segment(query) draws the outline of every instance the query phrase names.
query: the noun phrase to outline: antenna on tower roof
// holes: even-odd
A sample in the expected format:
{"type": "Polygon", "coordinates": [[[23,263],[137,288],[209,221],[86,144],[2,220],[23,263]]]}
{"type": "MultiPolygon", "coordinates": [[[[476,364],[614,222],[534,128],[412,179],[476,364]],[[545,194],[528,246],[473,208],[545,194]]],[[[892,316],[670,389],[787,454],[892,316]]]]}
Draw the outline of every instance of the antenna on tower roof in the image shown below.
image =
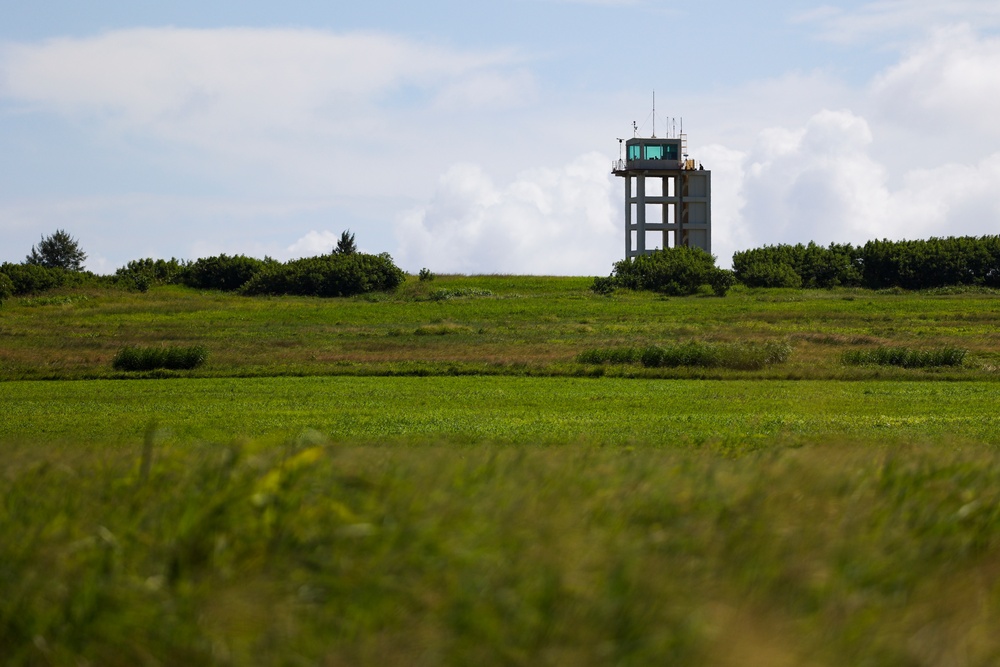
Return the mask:
{"type": "Polygon", "coordinates": [[[652,118],[653,116],[652,125],[652,138],[656,138],[655,125],[656,116],[655,105],[655,90],[653,90],[652,97],[652,118]]]}

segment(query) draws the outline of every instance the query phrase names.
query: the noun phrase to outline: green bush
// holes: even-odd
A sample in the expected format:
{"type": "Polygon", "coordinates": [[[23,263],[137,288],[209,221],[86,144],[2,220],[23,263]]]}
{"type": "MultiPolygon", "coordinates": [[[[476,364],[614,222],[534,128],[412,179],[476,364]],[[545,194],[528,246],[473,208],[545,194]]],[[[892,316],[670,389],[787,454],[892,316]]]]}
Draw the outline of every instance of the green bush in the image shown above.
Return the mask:
{"type": "Polygon", "coordinates": [[[5,274],[12,283],[14,295],[36,294],[51,289],[62,287],[72,287],[107,284],[107,279],[87,271],[73,271],[61,268],[51,268],[35,264],[23,264],[5,263],[0,266],[0,273],[5,274]]]}
{"type": "Polygon", "coordinates": [[[907,241],[869,241],[863,248],[865,286],[874,289],[897,287],[914,290],[956,285],[970,285],[990,287],[1000,287],[1000,236],[954,237],[907,241]]]}
{"type": "Polygon", "coordinates": [[[6,275],[11,282],[13,294],[18,295],[37,293],[60,286],[66,281],[65,269],[51,268],[33,264],[19,264],[5,263],[0,268],[0,272],[6,275]]]}
{"type": "MultiPolygon", "coordinates": [[[[609,279],[611,288],[623,288],[635,290],[651,290],[674,296],[695,294],[703,285],[724,286],[726,279],[718,274],[719,270],[715,265],[715,257],[699,248],[682,246],[674,248],[668,248],[634,258],[630,258],[617,262],[609,279]]],[[[599,293],[607,293],[610,284],[605,280],[597,279],[592,289],[599,293]]]]}
{"type": "Polygon", "coordinates": [[[605,277],[599,276],[594,278],[593,284],[591,285],[590,289],[594,292],[601,295],[609,295],[613,293],[615,288],[615,281],[613,276],[605,277]]]}
{"type": "Polygon", "coordinates": [[[176,370],[190,370],[200,366],[207,360],[207,350],[201,346],[179,347],[181,346],[157,347],[124,346],[118,351],[112,363],[114,369],[124,371],[145,371],[161,369],[176,370]]]}
{"type": "Polygon", "coordinates": [[[871,289],[902,289],[919,290],[953,286],[1000,287],[1000,236],[954,237],[906,241],[872,240],[861,247],[833,244],[825,248],[812,243],[807,244],[767,246],[735,253],[733,257],[733,269],[738,281],[750,287],[791,287],[826,288],[842,286],[859,286],[871,289]]]}
{"type": "Polygon", "coordinates": [[[741,271],[741,282],[749,287],[776,288],[798,288],[802,286],[802,279],[789,264],[775,262],[758,262],[750,265],[741,271]]]}
{"type": "Polygon", "coordinates": [[[0,305],[2,305],[4,301],[10,298],[14,293],[14,287],[12,282],[6,274],[0,273],[0,305]]]}
{"type": "Polygon", "coordinates": [[[248,295],[279,295],[283,294],[328,297],[348,296],[378,291],[392,291],[405,281],[405,273],[395,265],[387,253],[376,255],[354,253],[350,254],[334,254],[291,261],[284,264],[272,263],[246,283],[242,291],[248,295]]]}
{"type": "Polygon", "coordinates": [[[723,269],[717,269],[709,275],[709,283],[712,288],[714,294],[721,297],[726,295],[730,289],[734,286],[736,282],[735,275],[732,271],[723,269]]]}
{"type": "Polygon", "coordinates": [[[691,341],[685,343],[663,346],[608,348],[587,350],[577,355],[577,362],[592,364],[630,364],[639,363],[648,368],[675,367],[716,367],[740,370],[758,370],[766,366],[786,362],[792,352],[789,344],[777,342],[717,344],[691,341]]]}
{"type": "Polygon", "coordinates": [[[115,280],[120,286],[131,287],[144,291],[153,285],[172,284],[181,282],[190,263],[173,258],[169,260],[146,258],[138,260],[132,260],[126,266],[116,269],[115,280]]]}
{"type": "Polygon", "coordinates": [[[430,281],[434,280],[436,276],[433,272],[426,268],[422,268],[419,272],[418,276],[420,282],[430,281]]]}
{"type": "Polygon", "coordinates": [[[905,347],[879,347],[874,349],[858,350],[850,350],[843,353],[842,362],[847,365],[867,365],[894,366],[906,368],[923,368],[961,365],[968,351],[953,347],[946,347],[934,350],[915,350],[905,347]]]}
{"type": "Polygon", "coordinates": [[[185,285],[200,289],[208,289],[226,291],[237,291],[272,262],[268,260],[262,260],[242,255],[230,256],[223,254],[218,256],[198,259],[186,267],[182,275],[182,280],[185,285]]]}
{"type": "Polygon", "coordinates": [[[849,244],[833,244],[825,248],[811,242],[807,245],[783,245],[768,246],[735,253],[733,257],[733,269],[738,281],[750,287],[790,287],[829,288],[841,286],[860,286],[862,282],[862,250],[849,244]]]}

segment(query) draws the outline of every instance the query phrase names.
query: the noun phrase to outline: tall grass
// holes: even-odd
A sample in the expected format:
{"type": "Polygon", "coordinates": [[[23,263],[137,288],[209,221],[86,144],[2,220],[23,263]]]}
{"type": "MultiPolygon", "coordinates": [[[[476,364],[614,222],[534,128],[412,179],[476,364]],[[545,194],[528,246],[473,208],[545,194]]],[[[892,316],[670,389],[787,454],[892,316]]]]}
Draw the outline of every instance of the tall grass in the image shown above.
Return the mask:
{"type": "Polygon", "coordinates": [[[787,361],[791,353],[791,347],[785,342],[715,344],[695,341],[685,343],[663,346],[608,348],[587,350],[576,356],[579,363],[598,364],[626,364],[639,363],[648,368],[689,366],[696,367],[714,367],[741,370],[758,370],[766,366],[787,361]]]}
{"type": "Polygon", "coordinates": [[[961,366],[967,354],[966,350],[953,347],[946,347],[933,350],[916,350],[905,347],[883,347],[872,349],[850,350],[843,353],[842,360],[845,365],[863,366],[865,365],[894,366],[906,368],[924,368],[950,366],[961,366]]]}
{"type": "Polygon", "coordinates": [[[161,369],[176,370],[189,370],[201,366],[207,360],[207,349],[201,346],[177,346],[155,347],[125,346],[118,351],[113,360],[112,365],[116,370],[129,371],[144,371],[161,369]]]}
{"type": "Polygon", "coordinates": [[[990,447],[876,447],[829,441],[732,459],[710,449],[685,453],[661,448],[454,446],[429,441],[393,446],[328,441],[313,431],[283,441],[203,444],[174,442],[154,430],[128,448],[56,446],[46,439],[7,448],[0,486],[0,650],[3,665],[481,665],[836,665],[997,664],[1000,648],[994,556],[1000,547],[1000,455],[990,447]]]}

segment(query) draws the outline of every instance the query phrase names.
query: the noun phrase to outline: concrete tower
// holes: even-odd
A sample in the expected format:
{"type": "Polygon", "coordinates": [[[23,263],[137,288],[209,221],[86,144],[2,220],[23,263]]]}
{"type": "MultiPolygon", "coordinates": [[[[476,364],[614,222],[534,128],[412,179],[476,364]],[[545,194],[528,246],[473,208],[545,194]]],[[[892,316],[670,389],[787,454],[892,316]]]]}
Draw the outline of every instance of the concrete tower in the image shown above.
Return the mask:
{"type": "Polygon", "coordinates": [[[672,138],[657,138],[654,133],[653,137],[628,139],[624,146],[625,153],[613,165],[613,174],[625,178],[625,257],[630,258],[649,253],[656,249],[681,246],[700,247],[711,254],[711,173],[687,155],[687,139],[684,133],[672,138]]]}

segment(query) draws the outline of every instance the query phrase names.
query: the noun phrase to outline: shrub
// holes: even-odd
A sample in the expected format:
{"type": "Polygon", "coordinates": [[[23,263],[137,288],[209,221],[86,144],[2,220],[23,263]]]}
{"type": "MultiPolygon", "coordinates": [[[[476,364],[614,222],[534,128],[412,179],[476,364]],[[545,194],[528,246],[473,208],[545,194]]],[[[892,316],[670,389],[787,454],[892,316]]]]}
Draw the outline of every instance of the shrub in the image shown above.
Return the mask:
{"type": "Polygon", "coordinates": [[[272,263],[246,283],[242,291],[249,295],[276,295],[287,294],[328,297],[348,296],[377,291],[393,291],[405,280],[405,273],[395,265],[388,254],[373,255],[362,253],[348,254],[334,254],[291,261],[284,264],[272,263]]]}
{"type": "Polygon", "coordinates": [[[2,306],[3,302],[11,297],[14,293],[14,287],[12,282],[6,274],[0,273],[0,306],[2,306]]]}
{"type": "Polygon", "coordinates": [[[741,271],[741,280],[747,287],[780,288],[797,288],[802,286],[802,279],[789,264],[775,262],[758,262],[748,266],[741,271]]]}
{"type": "Polygon", "coordinates": [[[862,263],[861,250],[849,244],[834,244],[824,247],[811,242],[807,245],[789,245],[785,244],[763,247],[735,253],[733,257],[733,267],[737,280],[750,287],[790,287],[829,288],[840,286],[859,286],[863,283],[861,269],[862,263]]]}
{"type": "Polygon", "coordinates": [[[179,370],[190,370],[202,365],[207,360],[207,350],[202,346],[181,347],[177,346],[163,347],[149,347],[125,346],[118,351],[112,363],[114,369],[125,371],[144,371],[160,369],[179,370]]]}
{"type": "Polygon", "coordinates": [[[613,277],[603,277],[599,276],[594,278],[594,281],[590,288],[594,292],[601,295],[609,295],[613,293],[615,288],[615,281],[613,277]]]}
{"type": "Polygon", "coordinates": [[[961,366],[968,351],[952,347],[946,347],[935,350],[915,350],[905,347],[879,347],[874,349],[845,351],[842,357],[842,362],[847,365],[869,365],[892,366],[907,368],[923,368],[947,366],[961,366]]]}
{"type": "Polygon", "coordinates": [[[20,295],[40,292],[49,289],[60,286],[63,281],[63,269],[51,269],[38,265],[5,263],[0,268],[0,272],[6,275],[11,282],[14,295],[20,295]]]}
{"type": "Polygon", "coordinates": [[[180,283],[189,264],[173,258],[169,260],[145,258],[138,260],[132,260],[126,266],[117,269],[114,278],[118,284],[127,287],[134,287],[142,291],[153,285],[180,283]]]}
{"type": "Polygon", "coordinates": [[[908,289],[924,289],[955,285],[1000,286],[1000,236],[954,237],[909,241],[870,241],[863,247],[864,275],[865,286],[874,289],[897,287],[908,289]]]}
{"type": "Polygon", "coordinates": [[[718,367],[739,370],[758,370],[768,365],[786,362],[792,352],[788,344],[775,342],[718,344],[691,341],[667,346],[658,346],[593,349],[582,352],[576,358],[580,363],[599,364],[606,363],[619,364],[641,363],[646,368],[675,367],[718,367]]]}
{"type": "MultiPolygon", "coordinates": [[[[714,279],[725,282],[723,278],[717,276],[714,257],[700,248],[682,246],[663,250],[616,262],[610,279],[612,286],[636,290],[651,290],[675,296],[687,295],[696,293],[702,285],[711,285],[714,279]]],[[[608,283],[595,281],[595,285],[600,289],[607,289],[608,283]]]]}
{"type": "Polygon", "coordinates": [[[717,269],[709,275],[709,283],[712,288],[714,294],[721,297],[726,295],[731,288],[735,285],[736,281],[733,271],[722,269],[717,269]]]}
{"type": "Polygon", "coordinates": [[[37,293],[59,287],[66,287],[101,284],[107,280],[88,271],[70,271],[60,268],[49,268],[34,264],[22,264],[4,263],[0,268],[0,273],[5,274],[12,283],[14,296],[37,293]]]}
{"type": "Polygon", "coordinates": [[[209,289],[225,291],[233,291],[238,290],[266,267],[272,260],[262,260],[242,255],[230,256],[223,254],[218,256],[198,259],[185,268],[182,275],[182,282],[186,285],[200,289],[209,289]]]}
{"type": "Polygon", "coordinates": [[[422,268],[419,272],[418,277],[421,282],[434,280],[436,276],[430,270],[426,268],[422,268]]]}

